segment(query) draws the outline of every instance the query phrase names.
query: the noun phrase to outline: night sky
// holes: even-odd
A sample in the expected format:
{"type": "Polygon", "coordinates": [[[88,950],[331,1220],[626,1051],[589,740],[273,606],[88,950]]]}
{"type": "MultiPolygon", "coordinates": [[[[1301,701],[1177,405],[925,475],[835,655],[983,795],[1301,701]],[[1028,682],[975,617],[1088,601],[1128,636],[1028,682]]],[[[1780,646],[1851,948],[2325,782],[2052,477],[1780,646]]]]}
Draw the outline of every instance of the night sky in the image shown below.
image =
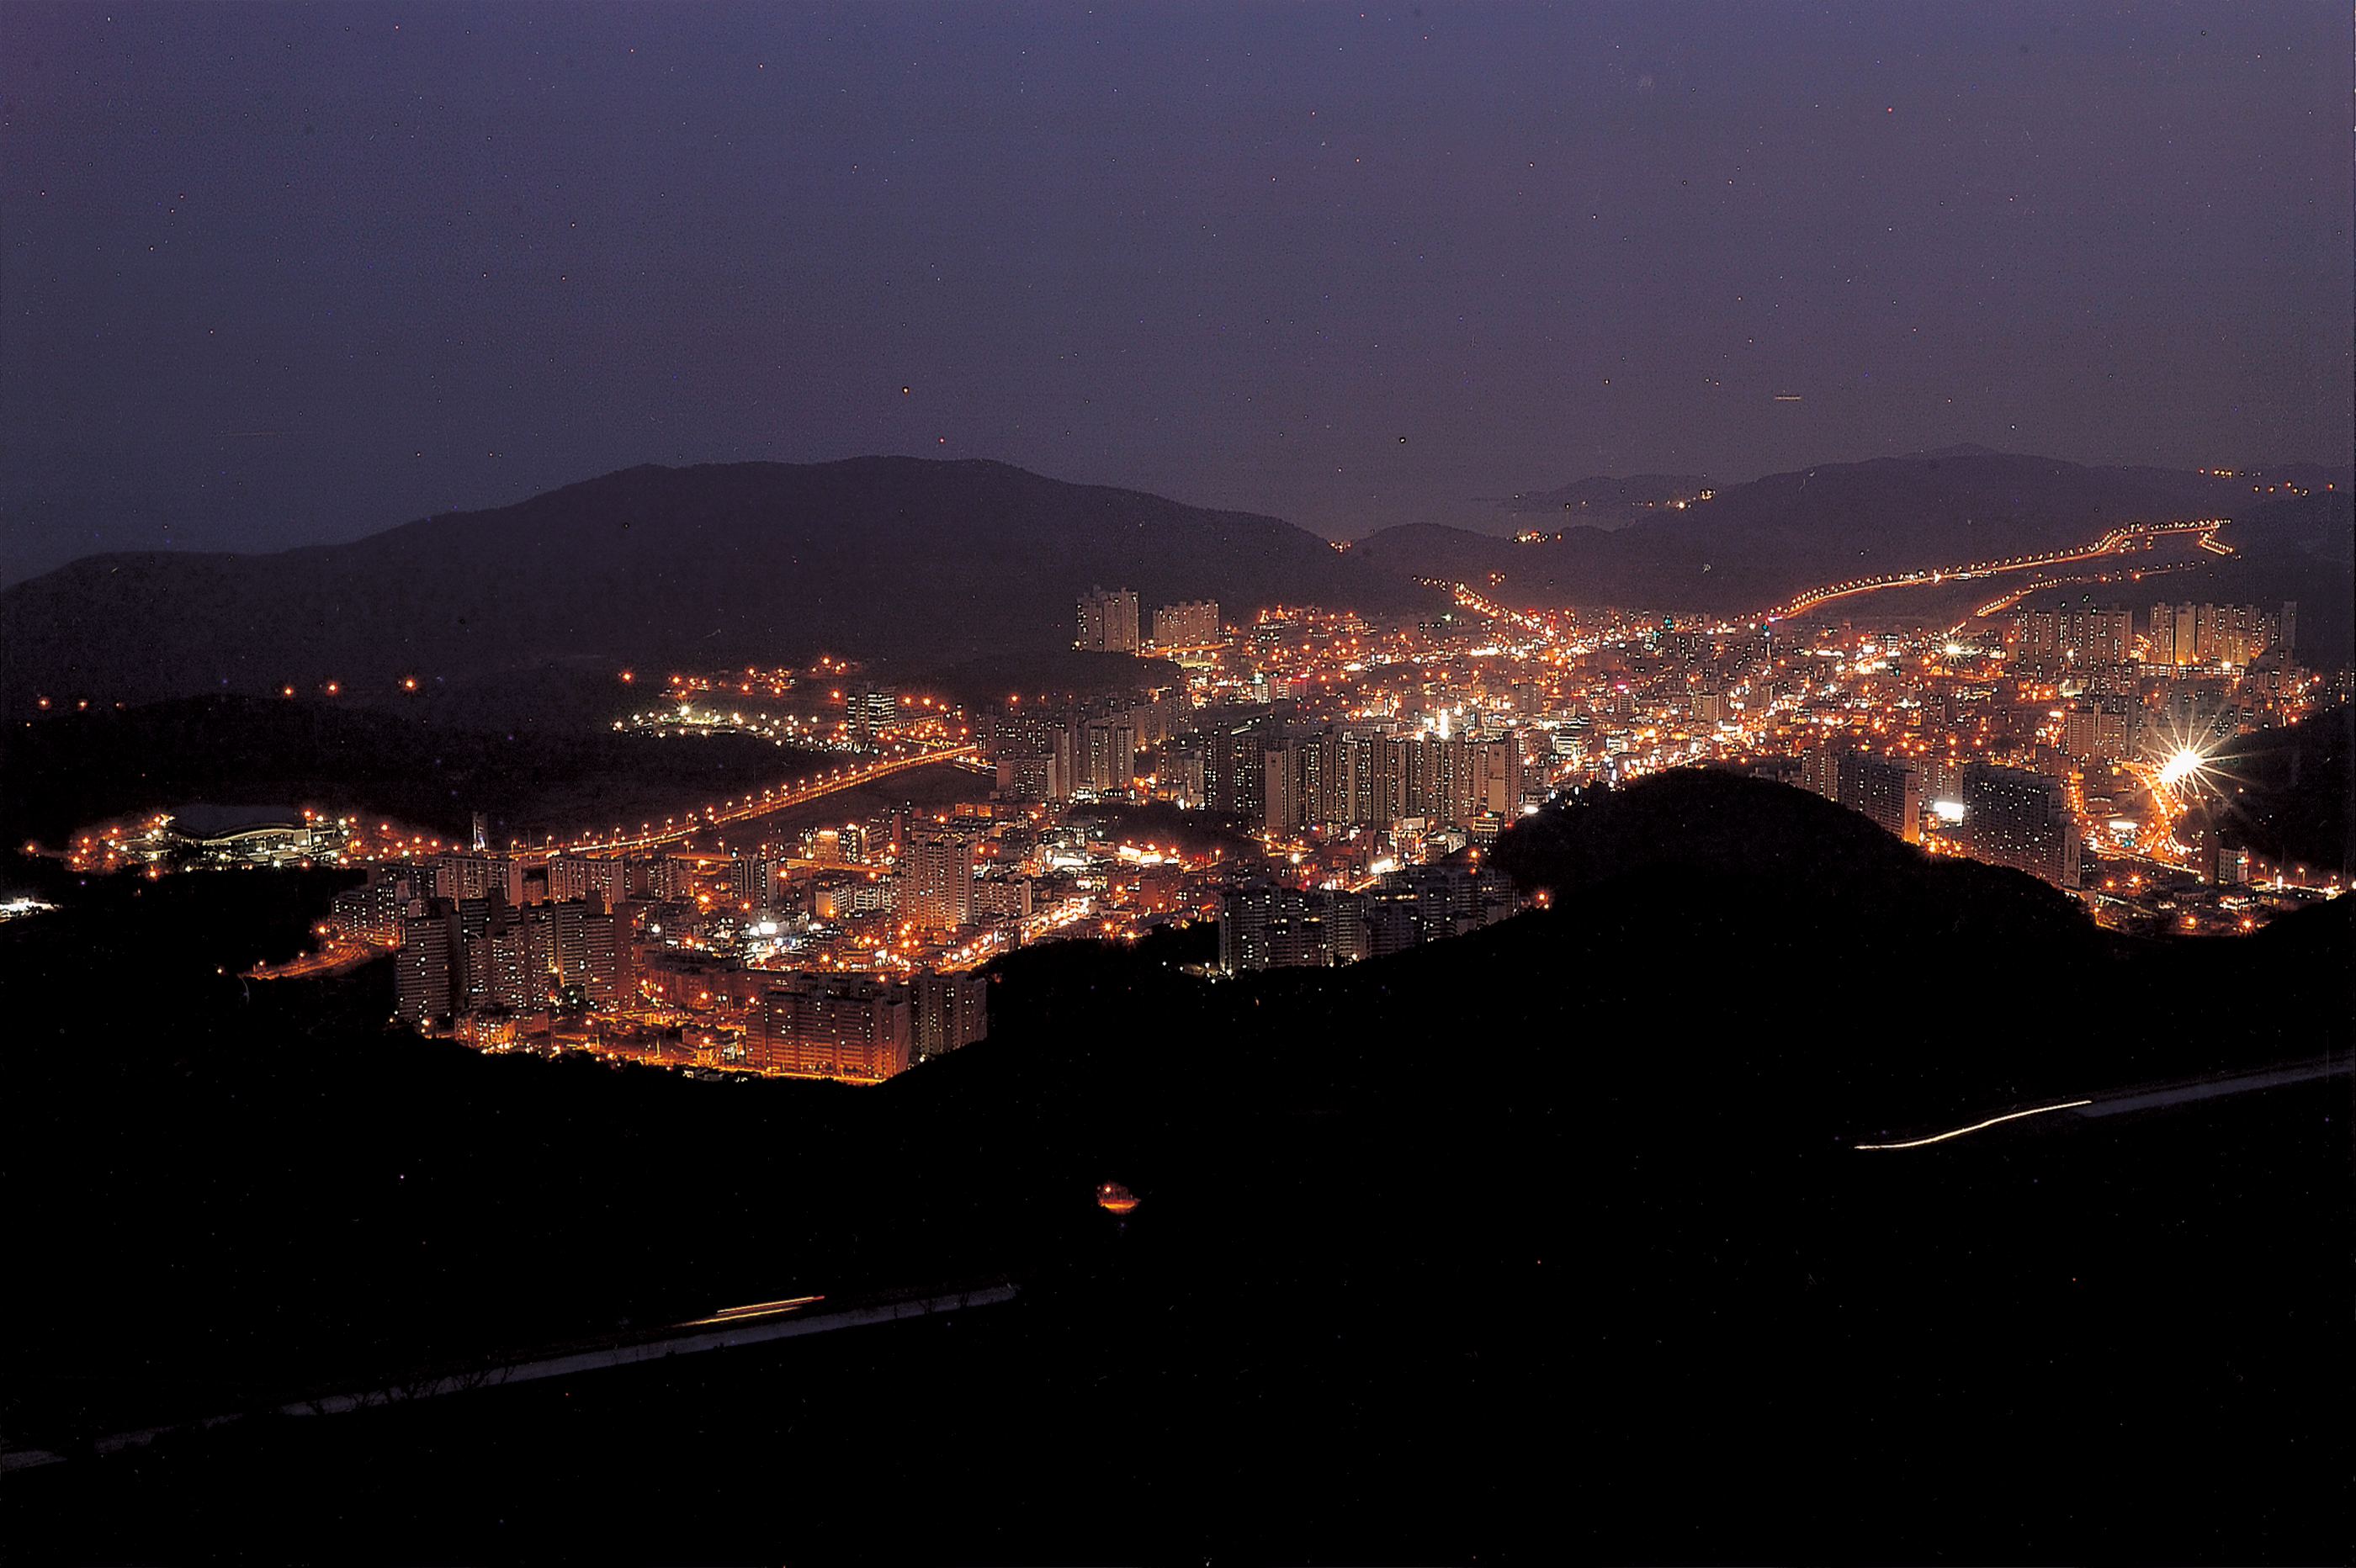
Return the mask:
{"type": "Polygon", "coordinates": [[[2105,464],[2345,463],[2351,445],[2351,31],[2344,5],[1205,7],[43,6],[0,6],[0,574],[11,581],[102,549],[262,549],[348,539],[432,512],[498,505],[628,464],[905,453],[976,458],[1278,515],[1338,538],[1407,520],[1466,521],[1490,497],[1604,473],[1689,472],[1725,484],[1794,466],[1968,442],[2105,464]]]}

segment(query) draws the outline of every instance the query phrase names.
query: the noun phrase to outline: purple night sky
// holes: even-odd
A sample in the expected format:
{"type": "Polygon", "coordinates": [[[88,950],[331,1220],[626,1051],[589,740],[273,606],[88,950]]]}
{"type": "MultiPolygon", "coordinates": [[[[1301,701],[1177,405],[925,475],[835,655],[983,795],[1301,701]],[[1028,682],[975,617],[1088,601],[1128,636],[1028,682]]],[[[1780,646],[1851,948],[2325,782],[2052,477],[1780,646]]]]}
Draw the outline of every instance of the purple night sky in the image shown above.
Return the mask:
{"type": "Polygon", "coordinates": [[[1790,466],[1969,442],[2091,462],[2200,465],[2347,461],[2351,443],[2351,26],[2345,6],[2318,5],[939,6],[45,5],[0,8],[0,580],[106,549],[266,549],[351,538],[433,511],[498,505],[627,464],[901,453],[975,458],[1279,515],[1333,537],[1479,515],[1472,500],[1601,474],[1673,471],[1727,484],[1790,466]]]}

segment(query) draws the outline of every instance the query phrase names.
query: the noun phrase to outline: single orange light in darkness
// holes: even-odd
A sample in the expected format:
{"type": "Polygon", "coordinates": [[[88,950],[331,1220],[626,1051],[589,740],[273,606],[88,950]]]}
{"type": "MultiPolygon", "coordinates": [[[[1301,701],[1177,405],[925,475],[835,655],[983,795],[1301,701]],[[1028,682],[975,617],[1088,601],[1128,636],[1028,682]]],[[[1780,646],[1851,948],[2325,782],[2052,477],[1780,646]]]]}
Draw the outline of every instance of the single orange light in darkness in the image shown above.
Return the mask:
{"type": "Polygon", "coordinates": [[[1137,1207],[1139,1200],[1125,1185],[1113,1181],[1101,1183],[1097,1191],[1097,1198],[1100,1207],[1114,1214],[1125,1216],[1137,1207]]]}

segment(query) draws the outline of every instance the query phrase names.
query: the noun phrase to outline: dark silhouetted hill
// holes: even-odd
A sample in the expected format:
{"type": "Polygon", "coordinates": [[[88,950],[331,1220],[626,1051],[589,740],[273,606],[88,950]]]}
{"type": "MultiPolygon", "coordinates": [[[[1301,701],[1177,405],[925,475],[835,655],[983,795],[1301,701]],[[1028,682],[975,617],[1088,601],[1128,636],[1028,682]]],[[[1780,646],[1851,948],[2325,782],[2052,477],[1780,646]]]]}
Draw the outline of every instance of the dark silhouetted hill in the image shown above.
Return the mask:
{"type": "Polygon", "coordinates": [[[76,889],[61,912],[0,926],[1,1175],[39,1195],[14,1225],[8,1350],[9,1432],[75,1453],[0,1490],[11,1546],[39,1561],[231,1554],[267,1536],[392,1559],[553,1555],[1092,1561],[1238,1555],[1360,1560],[2185,1556],[2318,1560],[2345,1541],[2346,1088],[2316,1084],[2110,1121],[2038,1120],[1900,1155],[1857,1150],[1860,1135],[1947,1126],[2046,1094],[2348,1048],[2349,900],[2284,918],[2254,940],[2115,941],[2027,878],[1923,859],[1839,807],[1747,778],[1676,773],[1541,814],[1506,834],[1497,853],[1555,898],[1552,910],[1346,969],[1193,980],[1201,933],[1023,949],[991,968],[991,1038],[867,1092],[788,1082],[730,1086],[468,1052],[382,1029],[390,975],[249,987],[220,968],[295,944],[337,878],[225,874],[76,889]],[[73,1443],[143,1415],[208,1413],[302,1374],[364,1376],[411,1359],[671,1321],[729,1304],[998,1271],[1025,1282],[1020,1301],[969,1315],[314,1422],[243,1422],[102,1459],[73,1443]],[[1566,1479],[1544,1424],[1569,1400],[1606,1442],[1566,1479]],[[759,1477],[802,1472],[842,1458],[786,1510],[759,1477]],[[1108,1179],[1142,1200],[1123,1225],[1091,1202],[1108,1179]]]}
{"type": "Polygon", "coordinates": [[[2343,701],[2315,713],[2297,726],[2241,736],[2217,757],[2217,818],[2227,841],[2249,847],[2276,863],[2356,875],[2356,708],[2343,701]]]}
{"type": "Polygon", "coordinates": [[[1934,858],[1892,836],[1856,811],[1789,785],[1717,770],[1686,769],[1665,772],[1621,789],[1592,788],[1556,801],[1513,826],[1493,853],[1524,889],[1543,890],[1563,906],[1633,882],[1740,883],[1774,890],[1773,898],[1794,908],[1828,899],[1871,923],[1870,941],[1964,937],[2007,943],[2078,944],[2087,953],[2106,940],[2073,897],[2023,873],[1962,859],[1934,858]]]}
{"type": "Polygon", "coordinates": [[[1094,584],[1136,589],[1143,615],[1162,603],[1209,598],[1241,610],[1279,600],[1384,612],[1425,604],[1428,595],[1341,556],[1317,537],[1269,517],[1203,510],[1138,492],[1065,484],[996,464],[876,457],[811,465],[761,464],[624,470],[495,511],[430,517],[349,544],[262,556],[128,554],[91,557],[0,593],[5,699],[112,701],[340,684],[348,694],[391,693],[402,678],[449,682],[556,663],[701,668],[799,660],[822,650],[930,668],[992,655],[1069,647],[1076,596],[1094,584]]]}

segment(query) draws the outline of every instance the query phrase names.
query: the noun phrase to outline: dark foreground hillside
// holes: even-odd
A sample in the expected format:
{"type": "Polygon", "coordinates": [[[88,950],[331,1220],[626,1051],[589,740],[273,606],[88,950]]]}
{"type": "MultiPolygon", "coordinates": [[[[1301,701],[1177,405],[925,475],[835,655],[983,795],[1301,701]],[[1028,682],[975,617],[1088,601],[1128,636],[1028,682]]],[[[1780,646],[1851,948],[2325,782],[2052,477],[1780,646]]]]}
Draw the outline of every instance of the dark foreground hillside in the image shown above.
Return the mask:
{"type": "Polygon", "coordinates": [[[1974,867],[1922,866],[1822,803],[1738,779],[1644,785],[1536,826],[1530,842],[1587,847],[1552,911],[1386,961],[1207,986],[1182,975],[1200,932],[1114,951],[1074,944],[1023,952],[996,971],[992,1040],[868,1093],[783,1083],[730,1086],[475,1056],[379,1032],[380,976],[281,995],[210,974],[216,956],[296,931],[326,885],[257,876],[86,890],[62,912],[0,928],[5,1089],[9,1190],[41,1193],[13,1230],[6,1437],[78,1454],[0,1483],[0,1534],[26,1559],[1308,1560],[2343,1560],[2349,1549],[2350,1093],[2344,1078],[2101,1121],[2032,1120],[1915,1151],[1858,1151],[1858,1141],[1949,1126],[2051,1093],[2349,1050],[2349,901],[2291,917],[2244,943],[2115,944],[2038,886],[1974,867]],[[954,1316],[329,1418],[251,1420],[96,1458],[80,1437],[491,1346],[527,1347],[747,1300],[991,1274],[1021,1281],[1017,1301],[954,1316]],[[207,882],[239,884],[210,930],[166,943],[207,882]],[[1124,1229],[1090,1201],[1108,1178],[1142,1199],[1124,1229]]]}

